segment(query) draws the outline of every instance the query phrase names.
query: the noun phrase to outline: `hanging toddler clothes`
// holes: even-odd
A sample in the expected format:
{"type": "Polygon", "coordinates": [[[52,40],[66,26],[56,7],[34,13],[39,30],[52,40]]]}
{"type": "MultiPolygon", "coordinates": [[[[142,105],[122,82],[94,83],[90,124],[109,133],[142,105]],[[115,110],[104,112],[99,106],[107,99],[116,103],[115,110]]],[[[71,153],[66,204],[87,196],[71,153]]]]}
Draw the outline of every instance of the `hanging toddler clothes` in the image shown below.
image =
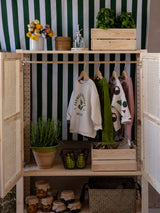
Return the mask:
{"type": "Polygon", "coordinates": [[[132,118],[130,123],[125,124],[125,131],[126,137],[130,140],[132,139],[131,134],[132,127],[133,123],[134,115],[134,102],[133,87],[132,81],[131,77],[123,78],[120,77],[120,81],[124,90],[128,105],[131,115],[131,119],[132,118]]]}
{"type": "Polygon", "coordinates": [[[104,78],[97,80],[96,78],[95,82],[99,95],[101,107],[102,121],[102,129],[103,127],[102,134],[102,145],[105,145],[114,143],[113,136],[113,125],[112,116],[110,100],[109,93],[109,89],[108,84],[105,78],[104,78]]]}
{"type": "Polygon", "coordinates": [[[122,87],[120,82],[119,79],[115,79],[111,81],[110,80],[111,92],[112,99],[111,104],[112,116],[113,120],[113,124],[115,131],[117,131],[121,128],[121,124],[123,124],[130,123],[132,119],[130,113],[127,103],[126,99],[125,94],[122,87]]]}
{"type": "Polygon", "coordinates": [[[69,106],[67,112],[67,120],[70,120],[70,132],[73,133],[78,133],[84,136],[95,138],[97,130],[102,129],[102,120],[101,116],[100,103],[98,93],[96,87],[94,83],[90,78],[88,81],[80,81],[76,80],[74,86],[74,87],[69,104],[69,106]]]}

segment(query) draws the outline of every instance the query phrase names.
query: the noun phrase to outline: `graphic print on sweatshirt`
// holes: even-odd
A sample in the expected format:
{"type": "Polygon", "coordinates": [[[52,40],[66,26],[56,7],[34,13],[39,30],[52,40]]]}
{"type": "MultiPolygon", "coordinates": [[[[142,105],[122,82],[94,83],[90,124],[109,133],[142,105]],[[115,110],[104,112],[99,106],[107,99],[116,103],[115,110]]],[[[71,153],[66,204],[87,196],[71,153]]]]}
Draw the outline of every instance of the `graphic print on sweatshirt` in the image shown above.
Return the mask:
{"type": "Polygon", "coordinates": [[[86,102],[85,97],[83,93],[79,93],[75,99],[74,104],[74,110],[75,110],[77,115],[82,116],[84,111],[86,110],[86,102]]]}
{"type": "Polygon", "coordinates": [[[99,96],[96,87],[94,83],[90,78],[88,81],[80,81],[80,83],[77,79],[74,84],[74,88],[72,93],[67,111],[67,120],[70,120],[70,132],[73,133],[77,133],[88,137],[95,138],[97,131],[97,130],[102,129],[102,122],[100,105],[99,96]]]}

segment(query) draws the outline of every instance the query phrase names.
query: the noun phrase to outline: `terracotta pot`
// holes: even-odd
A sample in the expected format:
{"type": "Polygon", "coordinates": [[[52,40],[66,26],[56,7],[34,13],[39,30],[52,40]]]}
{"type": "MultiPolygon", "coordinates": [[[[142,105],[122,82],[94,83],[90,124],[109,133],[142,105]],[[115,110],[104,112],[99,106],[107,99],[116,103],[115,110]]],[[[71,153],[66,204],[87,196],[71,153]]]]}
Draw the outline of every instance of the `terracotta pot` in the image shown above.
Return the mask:
{"type": "Polygon", "coordinates": [[[58,146],[57,144],[56,146],[52,147],[32,147],[32,149],[34,156],[35,160],[37,164],[40,169],[48,169],[53,167],[54,160],[57,152],[58,146]]]}

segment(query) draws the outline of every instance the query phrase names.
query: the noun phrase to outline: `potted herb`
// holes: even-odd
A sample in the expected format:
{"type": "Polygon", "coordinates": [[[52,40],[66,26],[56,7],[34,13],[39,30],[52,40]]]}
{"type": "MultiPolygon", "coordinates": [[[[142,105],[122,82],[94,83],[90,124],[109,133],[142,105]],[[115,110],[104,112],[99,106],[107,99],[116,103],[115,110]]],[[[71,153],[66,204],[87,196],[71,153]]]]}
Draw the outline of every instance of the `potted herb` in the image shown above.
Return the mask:
{"type": "Polygon", "coordinates": [[[104,29],[113,28],[135,28],[135,23],[131,13],[126,12],[122,12],[122,14],[116,17],[115,18],[115,13],[112,9],[106,8],[102,8],[98,13],[96,18],[97,20],[96,24],[96,28],[104,29]]]}
{"type": "Polygon", "coordinates": [[[39,118],[35,129],[33,124],[31,121],[31,148],[33,152],[36,162],[39,168],[47,169],[52,167],[56,154],[59,144],[58,146],[57,138],[60,136],[61,122],[59,121],[55,122],[55,121],[50,119],[46,120],[39,118]]]}

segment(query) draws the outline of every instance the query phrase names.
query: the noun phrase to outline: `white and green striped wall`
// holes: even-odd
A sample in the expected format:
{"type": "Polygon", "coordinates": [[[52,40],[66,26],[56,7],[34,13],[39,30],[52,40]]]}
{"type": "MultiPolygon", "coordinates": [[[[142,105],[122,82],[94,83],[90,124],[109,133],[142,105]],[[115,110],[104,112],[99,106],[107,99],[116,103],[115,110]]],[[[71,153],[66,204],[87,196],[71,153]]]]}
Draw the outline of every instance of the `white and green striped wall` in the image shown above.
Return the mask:
{"type": "MultiPolygon", "coordinates": [[[[145,49],[149,12],[150,0],[0,0],[0,27],[1,31],[0,36],[0,49],[14,52],[17,49],[29,49],[29,39],[25,36],[27,31],[27,24],[31,21],[29,20],[39,19],[42,25],[49,24],[57,36],[69,36],[74,38],[77,24],[83,29],[82,34],[84,37],[86,42],[86,46],[90,48],[90,44],[91,28],[95,27],[96,21],[96,16],[100,8],[106,7],[114,9],[118,15],[123,11],[132,12],[136,25],[137,31],[137,45],[138,49],[145,49]]],[[[51,118],[62,120],[62,131],[63,139],[81,139],[81,136],[73,135],[69,134],[67,121],[66,120],[66,112],[68,104],[73,87],[74,82],[83,68],[83,64],[58,64],[34,64],[32,67],[32,119],[35,123],[38,117],[51,118]]],[[[101,60],[135,60],[135,56],[127,54],[105,55],[75,55],[45,55],[32,55],[33,60],[80,60],[99,60],[99,56],[101,60]]],[[[100,69],[105,77],[108,79],[113,70],[115,65],[101,64],[100,69]]],[[[55,46],[55,40],[53,38],[45,41],[45,50],[54,50],[55,46]]],[[[91,78],[98,68],[98,64],[92,65],[86,65],[86,69],[91,78]]],[[[130,75],[134,78],[134,73],[135,65],[126,64],[126,69],[130,75]]],[[[117,63],[116,68],[119,75],[124,68],[124,64],[118,65],[117,63]]]]}

